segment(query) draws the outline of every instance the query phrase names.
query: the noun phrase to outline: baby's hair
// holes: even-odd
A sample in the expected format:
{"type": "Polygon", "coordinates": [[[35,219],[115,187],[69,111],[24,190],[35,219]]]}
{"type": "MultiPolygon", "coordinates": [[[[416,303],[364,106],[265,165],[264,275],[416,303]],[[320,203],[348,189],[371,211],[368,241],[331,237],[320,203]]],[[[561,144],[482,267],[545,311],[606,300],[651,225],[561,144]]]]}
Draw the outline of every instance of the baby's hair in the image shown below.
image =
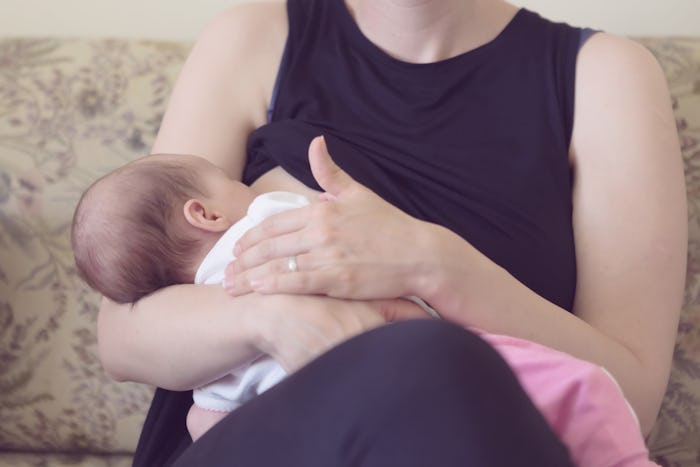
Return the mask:
{"type": "Polygon", "coordinates": [[[71,241],[78,273],[87,284],[116,303],[131,303],[163,287],[193,281],[192,272],[193,262],[201,250],[202,242],[192,231],[181,210],[188,199],[203,196],[200,177],[188,158],[195,156],[158,156],[146,157],[126,165],[98,179],[82,194],[73,217],[71,241]]]}

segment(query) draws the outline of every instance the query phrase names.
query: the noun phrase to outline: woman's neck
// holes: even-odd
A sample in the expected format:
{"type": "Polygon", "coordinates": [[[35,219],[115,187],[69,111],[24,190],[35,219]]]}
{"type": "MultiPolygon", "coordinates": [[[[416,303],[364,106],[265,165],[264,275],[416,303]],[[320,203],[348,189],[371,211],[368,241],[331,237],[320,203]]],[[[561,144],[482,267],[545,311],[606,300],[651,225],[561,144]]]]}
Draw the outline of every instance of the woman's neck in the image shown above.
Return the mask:
{"type": "Polygon", "coordinates": [[[514,16],[518,8],[499,0],[346,0],[347,6],[361,31],[376,45],[390,55],[400,60],[416,63],[430,63],[453,57],[485,44],[497,36],[514,16]]]}

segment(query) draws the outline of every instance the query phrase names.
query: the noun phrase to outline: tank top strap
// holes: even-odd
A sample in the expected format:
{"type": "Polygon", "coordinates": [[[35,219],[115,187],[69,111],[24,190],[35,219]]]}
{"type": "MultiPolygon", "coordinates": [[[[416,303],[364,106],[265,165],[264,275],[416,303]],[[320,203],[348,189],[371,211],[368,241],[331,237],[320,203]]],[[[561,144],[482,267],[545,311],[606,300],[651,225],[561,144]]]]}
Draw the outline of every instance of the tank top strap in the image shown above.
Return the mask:
{"type": "Polygon", "coordinates": [[[601,31],[595,29],[589,28],[581,28],[580,30],[579,43],[579,50],[583,47],[590,37],[591,37],[596,33],[601,31]]]}

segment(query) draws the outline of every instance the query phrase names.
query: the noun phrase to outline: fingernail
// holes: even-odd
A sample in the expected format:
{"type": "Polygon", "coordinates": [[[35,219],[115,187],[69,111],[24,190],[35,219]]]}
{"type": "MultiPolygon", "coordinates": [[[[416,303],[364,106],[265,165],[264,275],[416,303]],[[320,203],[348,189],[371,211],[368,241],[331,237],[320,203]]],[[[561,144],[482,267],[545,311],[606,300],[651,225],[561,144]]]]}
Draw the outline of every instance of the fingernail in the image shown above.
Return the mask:
{"type": "Polygon", "coordinates": [[[257,291],[258,290],[262,289],[264,285],[264,281],[261,279],[250,279],[249,284],[252,289],[257,291]]]}
{"type": "Polygon", "coordinates": [[[229,292],[233,290],[234,286],[234,281],[232,277],[225,277],[222,283],[225,290],[229,292]]]}

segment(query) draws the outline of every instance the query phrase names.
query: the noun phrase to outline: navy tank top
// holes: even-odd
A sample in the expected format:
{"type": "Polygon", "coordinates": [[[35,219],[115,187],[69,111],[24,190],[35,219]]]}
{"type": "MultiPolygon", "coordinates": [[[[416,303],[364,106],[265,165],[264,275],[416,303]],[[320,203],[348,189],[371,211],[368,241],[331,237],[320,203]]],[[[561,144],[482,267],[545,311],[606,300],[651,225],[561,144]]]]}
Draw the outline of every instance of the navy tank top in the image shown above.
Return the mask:
{"type": "Polygon", "coordinates": [[[289,32],[268,123],[251,134],[248,143],[248,159],[243,179],[247,184],[277,165],[307,185],[319,189],[308,167],[307,150],[311,138],[323,134],[334,160],[355,179],[412,216],[448,227],[539,295],[570,311],[575,293],[576,268],[572,222],[572,176],[568,156],[572,129],[576,56],[583,31],[568,25],[549,21],[530,11],[522,8],[495,39],[471,51],[440,62],[425,64],[406,63],[389,56],[365,37],[355,23],[343,0],[288,0],[289,32]]]}

